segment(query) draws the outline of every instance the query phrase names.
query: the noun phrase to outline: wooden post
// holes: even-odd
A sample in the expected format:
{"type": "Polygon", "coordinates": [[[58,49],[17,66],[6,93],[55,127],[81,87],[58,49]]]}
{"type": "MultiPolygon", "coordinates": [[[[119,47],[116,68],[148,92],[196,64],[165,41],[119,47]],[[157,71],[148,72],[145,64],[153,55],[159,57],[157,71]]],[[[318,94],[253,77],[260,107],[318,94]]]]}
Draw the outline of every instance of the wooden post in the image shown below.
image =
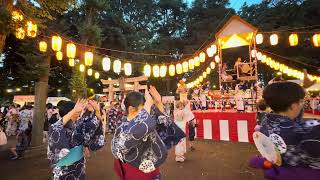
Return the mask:
{"type": "Polygon", "coordinates": [[[113,84],[109,84],[109,88],[108,101],[113,101],[114,96],[113,91],[113,84]]]}

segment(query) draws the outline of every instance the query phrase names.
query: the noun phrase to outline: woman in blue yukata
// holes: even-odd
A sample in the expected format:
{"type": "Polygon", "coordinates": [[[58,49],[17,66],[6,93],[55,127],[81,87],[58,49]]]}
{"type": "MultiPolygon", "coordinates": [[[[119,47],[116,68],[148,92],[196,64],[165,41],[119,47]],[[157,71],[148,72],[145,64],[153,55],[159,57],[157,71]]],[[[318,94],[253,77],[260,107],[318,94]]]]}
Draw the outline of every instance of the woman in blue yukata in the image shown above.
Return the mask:
{"type": "MultiPolygon", "coordinates": [[[[51,163],[54,180],[85,180],[85,162],[84,153],[88,150],[95,151],[103,147],[105,143],[105,137],[103,131],[101,114],[99,105],[94,101],[78,100],[76,104],[70,101],[60,103],[59,112],[59,117],[55,120],[50,119],[48,146],[48,158],[51,163]]],[[[55,118],[56,116],[51,117],[55,118]]]]}
{"type": "Polygon", "coordinates": [[[138,92],[130,92],[125,98],[124,103],[127,113],[128,114],[126,120],[117,128],[112,141],[112,152],[115,158],[114,165],[115,171],[122,180],[161,180],[159,167],[164,163],[167,157],[167,150],[176,145],[185,135],[183,131],[173,122],[168,115],[164,114],[164,107],[161,101],[161,96],[152,85],[149,90],[145,92],[145,96],[138,92]]]}

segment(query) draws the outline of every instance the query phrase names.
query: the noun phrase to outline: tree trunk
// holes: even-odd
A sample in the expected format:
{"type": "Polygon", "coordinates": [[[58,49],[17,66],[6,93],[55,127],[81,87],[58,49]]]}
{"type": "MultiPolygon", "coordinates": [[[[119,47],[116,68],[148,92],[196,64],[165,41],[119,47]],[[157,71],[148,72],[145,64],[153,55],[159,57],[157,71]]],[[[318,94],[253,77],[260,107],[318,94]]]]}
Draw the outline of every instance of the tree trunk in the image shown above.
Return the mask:
{"type": "Polygon", "coordinates": [[[36,82],[35,87],[35,102],[33,120],[32,138],[31,145],[34,146],[38,146],[43,144],[42,140],[43,136],[43,127],[45,118],[46,104],[48,88],[49,71],[50,67],[50,63],[51,57],[49,56],[44,58],[44,63],[49,66],[46,74],[39,78],[38,82],[36,82]]]}
{"type": "Polygon", "coordinates": [[[6,35],[2,34],[0,34],[0,53],[2,53],[4,48],[5,44],[6,35]]]}

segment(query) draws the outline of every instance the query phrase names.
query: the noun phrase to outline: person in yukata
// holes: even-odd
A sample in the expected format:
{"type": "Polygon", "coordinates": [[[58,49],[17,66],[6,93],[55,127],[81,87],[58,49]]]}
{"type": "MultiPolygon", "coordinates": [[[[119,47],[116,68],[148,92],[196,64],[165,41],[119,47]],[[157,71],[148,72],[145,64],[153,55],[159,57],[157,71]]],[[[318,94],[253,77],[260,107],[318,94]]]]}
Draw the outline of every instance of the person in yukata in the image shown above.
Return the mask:
{"type": "Polygon", "coordinates": [[[108,129],[110,133],[114,133],[115,129],[122,123],[122,120],[124,115],[120,107],[119,103],[115,103],[114,107],[110,107],[112,108],[108,111],[107,115],[108,117],[108,129]]]}
{"type": "Polygon", "coordinates": [[[303,114],[303,108],[305,93],[304,89],[298,84],[291,82],[279,82],[268,85],[263,92],[263,97],[267,105],[272,109],[273,113],[266,113],[261,122],[260,132],[269,137],[281,154],[282,165],[265,170],[265,175],[267,179],[290,179],[294,180],[303,179],[320,179],[320,120],[302,120],[303,114]]]}
{"type": "MultiPolygon", "coordinates": [[[[184,106],[182,101],[178,101],[176,104],[176,108],[174,114],[174,120],[178,127],[185,132],[186,127],[186,123],[187,123],[184,118],[184,106]]],[[[175,158],[176,162],[184,162],[185,160],[185,155],[187,151],[186,150],[186,140],[184,137],[175,147],[175,158]]]]}
{"type": "Polygon", "coordinates": [[[138,92],[130,92],[126,97],[124,101],[127,113],[128,114],[125,121],[116,129],[111,145],[112,153],[115,158],[114,163],[114,168],[118,176],[123,180],[160,180],[161,178],[159,167],[165,162],[167,158],[168,150],[177,144],[185,135],[181,129],[171,120],[169,116],[164,113],[164,108],[161,100],[161,96],[153,86],[151,86],[149,92],[147,89],[144,95],[138,92]]]}
{"type": "Polygon", "coordinates": [[[50,120],[48,136],[48,158],[50,161],[54,180],[85,180],[85,163],[84,154],[86,150],[95,151],[103,147],[105,143],[105,137],[103,131],[99,105],[94,101],[78,100],[77,103],[66,101],[58,103],[59,115],[53,115],[50,120]],[[55,120],[54,118],[59,118],[55,120]]]}
{"type": "Polygon", "coordinates": [[[19,113],[14,106],[15,105],[10,105],[9,108],[9,110],[6,115],[6,118],[8,121],[6,132],[7,136],[15,136],[16,134],[18,121],[19,115],[19,113]]]}
{"type": "Polygon", "coordinates": [[[17,133],[17,145],[14,147],[9,149],[14,156],[10,159],[13,160],[14,160],[22,158],[23,154],[30,144],[31,140],[32,124],[33,115],[32,106],[27,104],[23,110],[21,110],[19,118],[20,118],[20,121],[17,133]]]}

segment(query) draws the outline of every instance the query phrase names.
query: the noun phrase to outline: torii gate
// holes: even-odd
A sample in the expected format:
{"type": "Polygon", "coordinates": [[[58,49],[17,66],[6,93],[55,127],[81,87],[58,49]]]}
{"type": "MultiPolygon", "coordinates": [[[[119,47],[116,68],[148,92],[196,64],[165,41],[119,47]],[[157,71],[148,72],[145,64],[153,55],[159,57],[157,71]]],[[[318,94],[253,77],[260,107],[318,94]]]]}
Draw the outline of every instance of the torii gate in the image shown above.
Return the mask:
{"type": "Polygon", "coordinates": [[[147,81],[148,79],[148,77],[144,76],[140,76],[138,77],[128,78],[124,78],[124,77],[114,80],[104,80],[102,79],[101,81],[104,86],[108,86],[108,87],[103,89],[104,94],[105,93],[108,93],[108,101],[113,101],[114,97],[114,92],[136,91],[145,90],[147,89],[147,85],[140,85],[140,82],[143,81],[147,81]],[[119,88],[114,88],[114,86],[115,84],[119,84],[119,88]],[[133,83],[133,86],[125,86],[131,83],[133,83]]]}

